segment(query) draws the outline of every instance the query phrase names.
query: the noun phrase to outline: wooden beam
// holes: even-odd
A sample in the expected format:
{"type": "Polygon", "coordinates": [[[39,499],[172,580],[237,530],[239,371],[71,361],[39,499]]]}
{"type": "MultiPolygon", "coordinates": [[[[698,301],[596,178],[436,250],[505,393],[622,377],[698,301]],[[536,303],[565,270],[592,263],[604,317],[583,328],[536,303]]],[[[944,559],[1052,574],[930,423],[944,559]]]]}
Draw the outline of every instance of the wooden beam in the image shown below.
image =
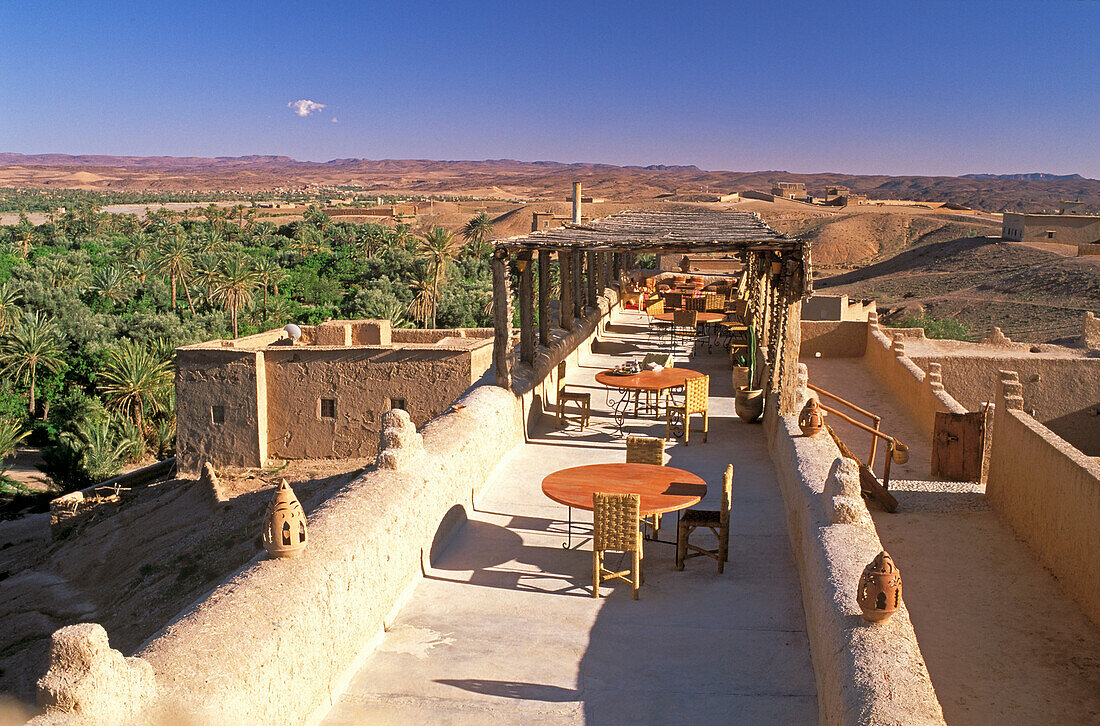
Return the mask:
{"type": "Polygon", "coordinates": [[[573,299],[572,253],[564,250],[557,250],[560,286],[559,319],[559,326],[564,330],[569,331],[573,329],[574,308],[573,299]]]}
{"type": "Polygon", "coordinates": [[[507,389],[511,389],[511,321],[512,315],[507,264],[507,251],[499,248],[493,254],[491,265],[493,280],[494,318],[494,362],[497,385],[507,389]]]}
{"type": "Polygon", "coordinates": [[[535,356],[535,346],[534,317],[532,253],[528,251],[518,254],[518,264],[520,268],[519,293],[520,317],[520,360],[525,363],[532,364],[535,356]]]}
{"type": "Polygon", "coordinates": [[[539,274],[538,289],[538,317],[539,345],[549,346],[549,318],[550,314],[549,303],[549,288],[551,269],[551,253],[547,250],[540,250],[538,256],[539,265],[538,270],[539,274]]]}
{"type": "Polygon", "coordinates": [[[781,359],[782,369],[780,373],[779,410],[780,414],[798,414],[797,405],[797,390],[798,366],[801,338],[801,298],[796,298],[792,301],[782,301],[778,304],[787,306],[784,330],[779,333],[781,337],[779,344],[782,348],[781,359]]]}

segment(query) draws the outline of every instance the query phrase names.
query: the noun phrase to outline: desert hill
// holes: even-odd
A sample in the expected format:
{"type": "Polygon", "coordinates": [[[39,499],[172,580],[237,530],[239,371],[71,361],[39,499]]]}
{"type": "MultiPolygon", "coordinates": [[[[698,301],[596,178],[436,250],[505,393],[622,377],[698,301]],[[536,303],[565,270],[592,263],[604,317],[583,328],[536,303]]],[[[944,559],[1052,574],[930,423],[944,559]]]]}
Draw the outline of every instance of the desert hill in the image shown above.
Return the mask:
{"type": "Polygon", "coordinates": [[[568,193],[570,181],[584,181],[586,194],[613,200],[684,199],[711,196],[747,189],[769,190],[774,180],[804,181],[811,192],[822,193],[827,185],[841,184],[875,199],[907,199],[923,201],[947,201],[987,211],[1054,209],[1063,199],[1082,199],[1089,211],[1100,212],[1100,181],[1071,175],[1002,175],[1022,178],[1000,178],[860,175],[833,173],[795,174],[782,171],[706,171],[693,166],[620,166],[592,163],[530,162],[510,160],[463,161],[335,159],[327,162],[298,161],[285,156],[201,157],[149,157],[0,153],[0,186],[177,191],[260,190],[317,185],[355,185],[367,190],[429,195],[465,195],[503,199],[560,200],[568,193]]]}
{"type": "Polygon", "coordinates": [[[992,237],[966,237],[943,241],[924,241],[872,265],[815,281],[815,289],[825,294],[846,294],[858,298],[875,298],[882,313],[897,320],[907,315],[925,313],[935,318],[954,319],[968,325],[975,337],[983,337],[996,325],[1014,340],[1029,342],[1071,342],[1081,335],[1082,318],[1087,310],[1100,315],[1100,260],[1066,256],[1062,253],[992,237]]]}

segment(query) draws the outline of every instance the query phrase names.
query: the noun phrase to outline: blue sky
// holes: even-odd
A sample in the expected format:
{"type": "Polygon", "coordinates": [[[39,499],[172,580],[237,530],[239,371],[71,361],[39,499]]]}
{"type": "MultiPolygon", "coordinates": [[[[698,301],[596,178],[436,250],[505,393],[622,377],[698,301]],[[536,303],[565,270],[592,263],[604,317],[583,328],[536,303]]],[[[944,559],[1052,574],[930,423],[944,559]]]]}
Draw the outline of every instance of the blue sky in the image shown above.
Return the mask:
{"type": "Polygon", "coordinates": [[[505,158],[633,164],[694,164],[707,169],[913,174],[1046,171],[1100,177],[1100,2],[655,3],[493,2],[388,3],[352,2],[40,2],[13,0],[0,6],[0,152],[226,156],[275,153],[313,161],[344,157],[462,159],[505,158]],[[326,106],[301,117],[288,104],[306,99],[326,106]]]}

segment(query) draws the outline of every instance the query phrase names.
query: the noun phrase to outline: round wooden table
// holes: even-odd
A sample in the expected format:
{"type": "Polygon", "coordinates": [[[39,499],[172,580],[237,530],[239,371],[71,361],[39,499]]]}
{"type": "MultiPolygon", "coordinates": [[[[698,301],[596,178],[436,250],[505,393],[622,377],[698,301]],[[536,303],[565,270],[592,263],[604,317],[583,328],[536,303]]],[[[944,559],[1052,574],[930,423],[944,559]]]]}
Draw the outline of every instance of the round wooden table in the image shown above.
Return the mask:
{"type": "Polygon", "coordinates": [[[640,516],[661,514],[684,509],[698,503],[707,492],[706,482],[694,474],[677,468],[651,464],[606,463],[574,467],[553,472],[542,480],[542,490],[547,497],[569,508],[568,541],[564,546],[570,549],[572,534],[571,508],[593,510],[593,493],[635,493],[640,495],[640,516]]]}
{"type": "MultiPolygon", "coordinates": [[[[713,312],[697,312],[697,323],[704,324],[714,323],[723,321],[725,317],[725,313],[713,312]]],[[[675,312],[665,312],[652,315],[655,320],[659,320],[663,322],[673,323],[675,312]]]]}
{"type": "Polygon", "coordinates": [[[607,402],[620,435],[621,435],[632,396],[635,404],[635,415],[637,417],[639,392],[647,392],[646,411],[652,410],[659,416],[660,399],[663,391],[684,386],[687,379],[705,375],[687,368],[665,367],[659,370],[644,370],[636,374],[626,375],[613,374],[611,370],[601,371],[595,375],[595,381],[608,388],[607,402]],[[657,400],[656,408],[650,407],[648,392],[655,392],[657,400]],[[613,400],[612,389],[616,389],[622,394],[618,400],[613,400]]]}

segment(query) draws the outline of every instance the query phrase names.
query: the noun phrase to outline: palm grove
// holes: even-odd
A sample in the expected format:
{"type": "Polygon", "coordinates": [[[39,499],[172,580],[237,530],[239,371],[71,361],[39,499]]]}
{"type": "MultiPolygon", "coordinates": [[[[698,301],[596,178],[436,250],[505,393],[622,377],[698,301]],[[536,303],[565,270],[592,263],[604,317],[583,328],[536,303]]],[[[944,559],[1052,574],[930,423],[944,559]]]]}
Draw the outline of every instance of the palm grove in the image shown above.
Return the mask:
{"type": "Polygon", "coordinates": [[[389,319],[394,326],[474,327],[487,325],[491,316],[490,219],[483,213],[472,218],[458,235],[438,226],[416,237],[404,223],[392,229],[378,225],[335,222],[314,206],[300,220],[280,226],[255,218],[255,208],[210,206],[187,213],[152,211],[144,216],[104,214],[88,204],[36,226],[21,215],[18,225],[0,226],[0,484],[13,484],[3,478],[3,462],[21,443],[43,446],[46,474],[64,490],[108,479],[130,462],[173,454],[175,434],[174,351],[178,346],[214,338],[245,335],[295,322],[314,324],[333,317],[389,319]]]}

